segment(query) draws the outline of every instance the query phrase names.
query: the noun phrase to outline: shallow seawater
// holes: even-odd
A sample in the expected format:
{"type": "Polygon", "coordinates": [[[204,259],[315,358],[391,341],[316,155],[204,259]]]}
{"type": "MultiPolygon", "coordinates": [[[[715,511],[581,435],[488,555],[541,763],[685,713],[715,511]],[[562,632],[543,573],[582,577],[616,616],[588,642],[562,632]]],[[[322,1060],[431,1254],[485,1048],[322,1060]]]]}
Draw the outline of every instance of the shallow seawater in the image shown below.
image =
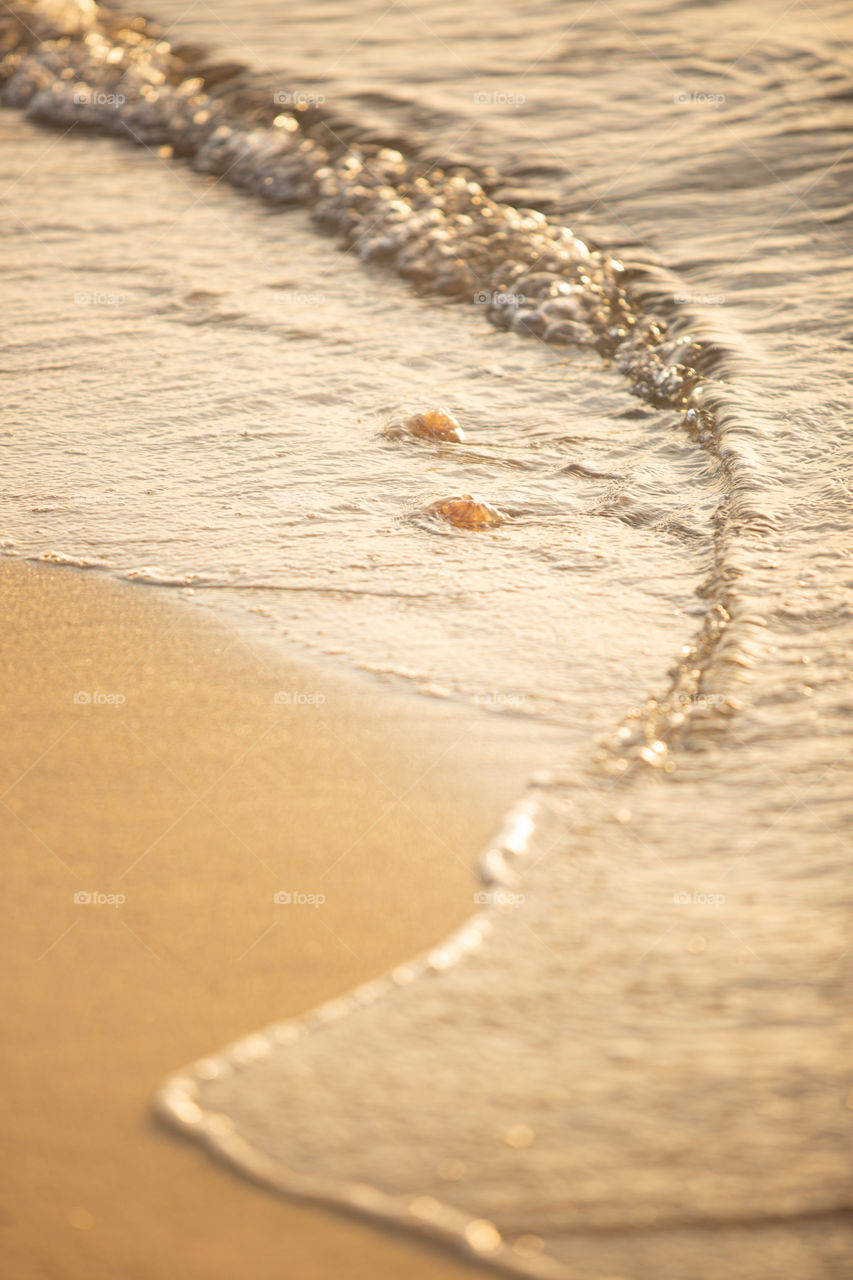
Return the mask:
{"type": "Polygon", "coordinates": [[[709,555],[719,487],[707,458],[678,430],[678,415],[639,406],[622,377],[592,352],[561,352],[495,329],[458,305],[418,299],[404,284],[359,263],[314,232],[301,212],[269,213],[222,185],[111,141],[71,138],[44,160],[45,135],[5,114],[7,174],[31,169],[8,234],[13,356],[22,380],[7,398],[4,546],[17,555],[69,559],[149,581],[173,583],[221,606],[258,610],[280,634],[379,671],[481,702],[484,708],[605,726],[630,697],[638,668],[650,682],[676,647],[709,555]],[[503,527],[471,533],[428,517],[430,503],[470,491],[508,511],[503,527]],[[436,443],[387,431],[420,408],[448,402],[465,427],[462,443],[436,443]],[[58,217],[53,198],[60,182],[69,205],[58,217]]]}
{"type": "MultiPolygon", "coordinates": [[[[352,151],[377,138],[430,169],[470,163],[496,200],[545,214],[637,271],[633,300],[711,354],[689,396],[638,397],[619,354],[582,342],[558,347],[489,323],[488,308],[412,290],[366,242],[324,234],[303,208],[271,208],[152,146],[47,131],[11,112],[3,113],[8,309],[21,382],[5,398],[3,548],[10,554],[78,563],[161,584],[332,657],[495,712],[557,721],[571,730],[573,758],[542,755],[556,779],[535,791],[535,824],[526,843],[510,832],[491,865],[520,879],[459,945],[306,1023],[277,1027],[175,1081],[165,1099],[175,1119],[269,1182],[429,1231],[521,1274],[662,1280],[842,1277],[849,1262],[850,735],[853,713],[851,362],[850,23],[841,5],[542,5],[519,20],[516,6],[310,6],[155,6],[176,39],[202,39],[258,69],[258,95],[287,94],[282,109],[319,106],[352,151]],[[428,515],[431,505],[469,492],[510,517],[488,530],[456,529],[428,515]],[[434,442],[387,430],[410,415],[442,404],[460,419],[463,442],[434,442]]],[[[66,128],[60,94],[38,116],[66,128]]],[[[405,202],[412,194],[403,178],[380,198],[405,202]]]]}

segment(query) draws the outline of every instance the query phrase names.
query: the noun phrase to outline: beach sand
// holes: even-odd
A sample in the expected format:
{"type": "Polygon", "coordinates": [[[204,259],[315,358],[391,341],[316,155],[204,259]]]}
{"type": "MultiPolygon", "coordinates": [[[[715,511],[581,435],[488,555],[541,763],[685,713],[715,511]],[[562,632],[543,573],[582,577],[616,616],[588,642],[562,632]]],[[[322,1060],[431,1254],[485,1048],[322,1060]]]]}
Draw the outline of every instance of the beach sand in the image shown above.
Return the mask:
{"type": "Polygon", "coordinates": [[[159,589],[127,584],[95,572],[7,560],[0,563],[4,729],[0,751],[0,819],[6,876],[3,1001],[9,1017],[1,1085],[11,1113],[2,1249],[8,1276],[185,1278],[282,1277],[463,1277],[473,1270],[440,1251],[321,1208],[282,1199],[254,1187],[171,1134],[152,1117],[150,1099],[165,1075],[253,1029],[304,1010],[389,968],[443,937],[473,912],[474,860],[547,746],[548,732],[400,690],[277,650],[159,589]],[[299,895],[324,895],[321,906],[298,900],[299,895]],[[290,904],[274,903],[276,892],[291,893],[290,904]]]}

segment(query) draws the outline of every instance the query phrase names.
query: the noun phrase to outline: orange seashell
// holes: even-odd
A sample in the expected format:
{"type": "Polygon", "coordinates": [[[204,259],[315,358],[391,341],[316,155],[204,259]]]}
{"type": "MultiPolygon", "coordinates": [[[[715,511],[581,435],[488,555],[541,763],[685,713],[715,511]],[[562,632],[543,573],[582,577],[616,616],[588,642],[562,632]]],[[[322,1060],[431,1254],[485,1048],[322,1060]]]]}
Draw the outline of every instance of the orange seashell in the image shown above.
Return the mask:
{"type": "Polygon", "coordinates": [[[476,500],[470,495],[464,495],[435,502],[426,508],[426,514],[444,521],[456,527],[473,530],[497,526],[505,522],[510,517],[490,504],[476,500]]]}
{"type": "Polygon", "coordinates": [[[418,437],[445,441],[462,442],[464,438],[462,428],[447,407],[439,407],[414,416],[404,423],[405,430],[418,437]]]}

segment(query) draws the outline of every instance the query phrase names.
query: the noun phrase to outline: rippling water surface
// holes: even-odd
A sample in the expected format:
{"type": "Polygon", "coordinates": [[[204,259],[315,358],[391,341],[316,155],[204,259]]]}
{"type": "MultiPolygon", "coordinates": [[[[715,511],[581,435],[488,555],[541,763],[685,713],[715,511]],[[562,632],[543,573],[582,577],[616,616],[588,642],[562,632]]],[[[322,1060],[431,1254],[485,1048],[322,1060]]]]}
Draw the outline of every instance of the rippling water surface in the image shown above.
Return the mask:
{"type": "MultiPolygon", "coordinates": [[[[201,40],[254,69],[233,88],[197,84],[180,124],[157,124],[167,93],[155,88],[120,140],[77,132],[74,119],[114,122],[112,64],[97,45],[68,45],[8,80],[3,118],[7,311],[17,381],[5,393],[3,536],[7,553],[79,563],[163,583],[343,660],[497,712],[558,720],[574,732],[573,759],[542,759],[557,777],[535,793],[538,825],[525,847],[525,908],[490,911],[461,947],[340,1006],[313,1033],[285,1026],[171,1086],[171,1114],[268,1180],[451,1236],[460,1246],[531,1275],[763,1277],[849,1274],[849,921],[851,658],[851,59],[845,6],[708,4],[492,5],[243,5],[155,6],[171,41],[201,40]],[[494,285],[537,295],[524,247],[565,224],[586,244],[551,236],[582,321],[557,344],[523,307],[494,305],[494,285]],[[493,248],[466,258],[485,201],[451,186],[454,176],[521,214],[508,235],[520,268],[477,277],[493,248]],[[507,522],[475,533],[430,518],[433,501],[470,492],[501,508],[507,522]],[[447,403],[465,427],[463,443],[426,442],[387,430],[416,410],[447,403]],[[443,210],[413,267],[395,239],[421,198],[443,210]],[[190,167],[225,102],[231,133],[190,167]],[[278,148],[275,112],[298,122],[289,151],[278,148]],[[290,194],[266,205],[228,183],[263,191],[267,180],[290,194]],[[669,333],[634,341],[655,316],[669,333]],[[335,1122],[312,1102],[334,1097],[335,1122]],[[236,1138],[207,1121],[226,1113],[236,1138]]],[[[507,875],[521,848],[517,830],[491,859],[507,875]]]]}
{"type": "Polygon", "coordinates": [[[457,305],[421,302],[405,285],[338,253],[295,212],[272,217],[221,185],[210,192],[203,179],[108,143],[68,138],[50,167],[41,162],[45,138],[7,115],[10,165],[35,166],[9,232],[16,246],[14,352],[48,388],[34,416],[28,381],[8,404],[27,426],[28,449],[19,450],[20,428],[8,425],[6,440],[17,458],[4,531],[16,554],[63,556],[145,578],[238,598],[301,641],[492,706],[556,716],[586,712],[591,682],[611,687],[610,716],[632,695],[622,673],[638,659],[650,680],[678,643],[710,545],[709,522],[720,492],[707,460],[673,429],[674,416],[639,407],[621,378],[593,352],[559,353],[494,329],[457,305]],[[430,521],[421,511],[434,500],[474,490],[513,514],[506,527],[473,534],[430,521]],[[451,445],[387,435],[387,427],[425,405],[450,403],[465,426],[465,442],[451,445]],[[60,162],[71,209],[61,225],[55,224],[56,167],[60,162]],[[42,335],[63,316],[61,344],[46,353],[42,335]],[[133,191],[144,184],[151,204],[139,204],[133,191]]]}

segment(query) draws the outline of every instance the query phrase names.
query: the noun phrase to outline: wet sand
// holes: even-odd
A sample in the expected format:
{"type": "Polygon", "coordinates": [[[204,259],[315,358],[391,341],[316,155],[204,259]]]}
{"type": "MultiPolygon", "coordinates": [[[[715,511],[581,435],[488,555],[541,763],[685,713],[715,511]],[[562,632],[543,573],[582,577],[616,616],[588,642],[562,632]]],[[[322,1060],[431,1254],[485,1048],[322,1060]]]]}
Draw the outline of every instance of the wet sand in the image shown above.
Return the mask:
{"type": "Polygon", "coordinates": [[[168,1132],[151,1117],[150,1100],[165,1074],[251,1030],[347,990],[440,939],[472,913],[473,863],[548,742],[547,729],[491,718],[281,654],[168,595],[77,569],[1,561],[5,733],[0,748],[0,819],[6,873],[4,999],[9,1015],[1,1088],[12,1103],[2,1248],[10,1277],[234,1277],[393,1277],[470,1276],[472,1269],[435,1248],[257,1189],[168,1132]],[[321,906],[300,901],[298,895],[324,895],[321,906]]]}

